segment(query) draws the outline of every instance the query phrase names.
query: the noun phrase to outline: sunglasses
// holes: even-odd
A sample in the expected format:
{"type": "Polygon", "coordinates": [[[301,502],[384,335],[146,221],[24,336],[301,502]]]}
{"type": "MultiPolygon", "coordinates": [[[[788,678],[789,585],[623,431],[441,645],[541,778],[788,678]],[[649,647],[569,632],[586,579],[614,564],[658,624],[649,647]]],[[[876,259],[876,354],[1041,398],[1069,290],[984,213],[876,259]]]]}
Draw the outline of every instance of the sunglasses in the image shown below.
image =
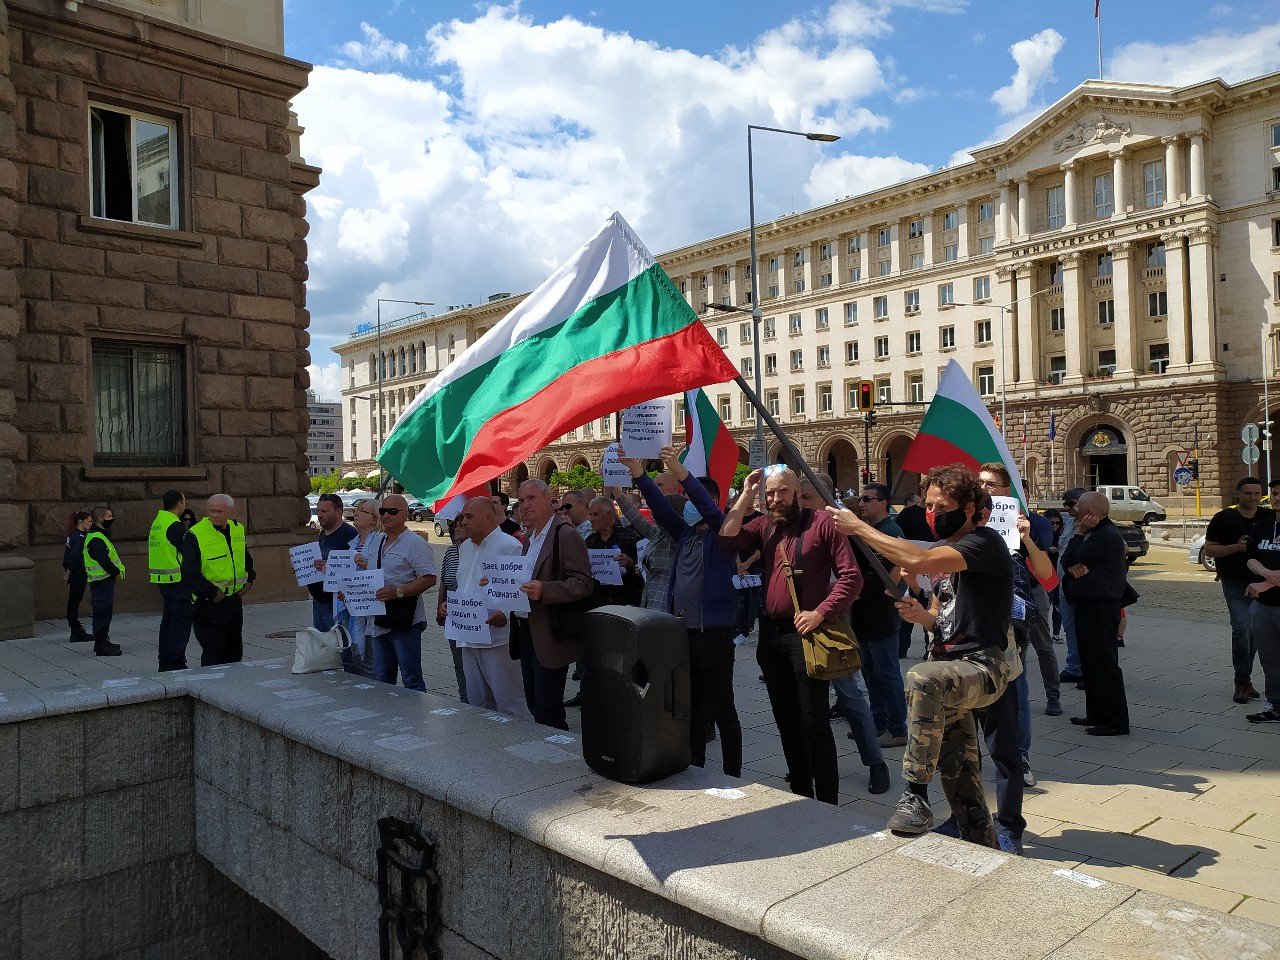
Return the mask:
{"type": "Polygon", "coordinates": [[[1078,501],[1070,500],[1064,501],[1064,506],[1069,509],[1075,507],[1078,501]]]}
{"type": "Polygon", "coordinates": [[[879,497],[869,496],[860,496],[857,501],[861,503],[878,501],[884,499],[879,497]]]}
{"type": "Polygon", "coordinates": [[[568,512],[572,510],[572,506],[567,504],[559,507],[557,509],[558,512],[568,512]]]}
{"type": "Polygon", "coordinates": [[[401,512],[401,508],[379,507],[378,510],[379,515],[389,515],[393,516],[397,515],[401,512]]]}

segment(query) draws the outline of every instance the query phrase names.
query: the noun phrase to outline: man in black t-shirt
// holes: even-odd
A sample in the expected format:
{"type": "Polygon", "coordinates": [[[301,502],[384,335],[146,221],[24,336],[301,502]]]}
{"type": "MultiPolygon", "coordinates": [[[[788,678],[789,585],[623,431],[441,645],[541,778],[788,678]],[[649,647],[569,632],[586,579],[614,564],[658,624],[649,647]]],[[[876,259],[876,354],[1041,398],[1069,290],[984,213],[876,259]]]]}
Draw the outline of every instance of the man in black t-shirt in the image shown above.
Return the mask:
{"type": "MultiPolygon", "coordinates": [[[[911,540],[933,542],[937,539],[928,526],[922,499],[917,493],[908,498],[907,504],[893,516],[904,537],[911,540]]],[[[915,625],[904,617],[900,622],[899,634],[898,655],[899,659],[905,658],[908,654],[915,625]]]]}
{"type": "Polygon", "coordinates": [[[1251,634],[1263,672],[1266,700],[1264,710],[1246,716],[1251,723],[1280,722],[1280,589],[1275,589],[1280,583],[1280,527],[1273,512],[1269,522],[1256,522],[1246,544],[1246,564],[1254,582],[1247,588],[1246,595],[1257,600],[1252,606],[1250,622],[1251,634]]]}
{"type": "Polygon", "coordinates": [[[1274,520],[1274,510],[1259,507],[1263,489],[1261,481],[1254,477],[1244,477],[1236,486],[1237,504],[1215,514],[1207,528],[1203,550],[1205,555],[1216,560],[1216,566],[1231,624],[1231,644],[1235,686],[1233,701],[1243,704],[1260,696],[1250,681],[1256,648],[1250,630],[1250,601],[1245,594],[1246,588],[1253,578],[1247,568],[1246,541],[1258,522],[1264,525],[1274,520]]]}
{"type": "Polygon", "coordinates": [[[857,536],[908,575],[923,574],[933,579],[934,599],[928,611],[912,598],[897,602],[899,614],[932,630],[928,661],[911,668],[905,680],[910,729],[902,769],[907,788],[888,824],[897,833],[922,834],[934,827],[934,816],[928,800],[928,782],[939,771],[961,838],[992,847],[999,845],[982,786],[974,710],[993,703],[1003,694],[1013,670],[1006,658],[1013,597],[1012,557],[999,534],[976,524],[984,494],[973,472],[958,464],[931,470],[924,481],[927,520],[940,541],[930,549],[883,534],[848,511],[829,508],[842,532],[857,536]]]}

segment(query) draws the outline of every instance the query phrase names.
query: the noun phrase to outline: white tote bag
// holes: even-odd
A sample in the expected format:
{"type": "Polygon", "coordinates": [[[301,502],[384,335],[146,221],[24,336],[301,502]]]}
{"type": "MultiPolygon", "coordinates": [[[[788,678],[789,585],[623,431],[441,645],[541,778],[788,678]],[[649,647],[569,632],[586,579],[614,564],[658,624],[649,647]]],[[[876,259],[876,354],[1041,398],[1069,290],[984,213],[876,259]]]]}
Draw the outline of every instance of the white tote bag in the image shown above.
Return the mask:
{"type": "Polygon", "coordinates": [[[310,627],[295,634],[295,660],[292,670],[294,674],[317,672],[342,669],[341,652],[350,647],[350,637],[344,625],[338,624],[326,633],[310,627]]]}

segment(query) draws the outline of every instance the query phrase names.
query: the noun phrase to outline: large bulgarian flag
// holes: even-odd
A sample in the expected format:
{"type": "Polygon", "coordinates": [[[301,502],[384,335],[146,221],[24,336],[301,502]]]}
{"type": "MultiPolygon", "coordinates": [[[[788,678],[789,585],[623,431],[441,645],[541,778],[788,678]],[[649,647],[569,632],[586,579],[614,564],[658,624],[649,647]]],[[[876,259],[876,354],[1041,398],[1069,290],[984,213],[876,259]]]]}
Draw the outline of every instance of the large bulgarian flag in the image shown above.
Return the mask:
{"type": "Polygon", "coordinates": [[[687,448],[680,458],[686,469],[696,477],[711,477],[720,488],[719,506],[724,509],[738,462],[738,448],[727,428],[703,390],[699,388],[685,392],[685,440],[687,448]]]}
{"type": "Polygon", "coordinates": [[[1017,464],[980,395],[957,361],[952,359],[943,372],[938,388],[904,460],[903,469],[922,474],[936,466],[960,463],[976,472],[983,462],[1002,462],[1013,480],[1011,494],[1026,506],[1022,491],[1022,483],[1017,464]]]}
{"type": "Polygon", "coordinates": [[[386,441],[377,459],[409,492],[437,505],[497,477],[569,430],[633,404],[699,386],[730,381],[738,372],[620,214],[614,213],[598,233],[496,325],[432,380],[405,411],[386,441]]]}

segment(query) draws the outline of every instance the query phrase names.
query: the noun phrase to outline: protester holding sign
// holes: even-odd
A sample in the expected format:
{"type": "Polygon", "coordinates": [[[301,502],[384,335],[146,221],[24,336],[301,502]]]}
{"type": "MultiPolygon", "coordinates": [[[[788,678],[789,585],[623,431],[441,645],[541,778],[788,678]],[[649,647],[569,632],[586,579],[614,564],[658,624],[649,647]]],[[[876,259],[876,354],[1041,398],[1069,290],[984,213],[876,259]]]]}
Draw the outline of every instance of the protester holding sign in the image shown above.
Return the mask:
{"type": "MultiPolygon", "coordinates": [[[[635,500],[620,487],[606,486],[606,494],[614,498],[628,524],[640,537],[650,542],[643,561],[643,574],[645,582],[641,598],[643,608],[669,612],[668,593],[675,544],[664,530],[641,513],[635,500]]],[[[684,501],[680,486],[669,472],[662,472],[653,480],[660,493],[676,510],[682,510],[684,501]]],[[[618,453],[625,457],[625,448],[620,447],[618,453]]]]}
{"type": "Polygon", "coordinates": [[[619,524],[613,501],[607,497],[602,496],[591,499],[588,510],[592,533],[585,539],[589,556],[594,558],[593,551],[607,551],[613,555],[604,559],[614,567],[608,583],[598,578],[592,601],[598,605],[615,604],[639,606],[644,582],[638,571],[637,532],[619,524]]]}
{"type": "MultiPolygon", "coordinates": [[[[341,654],[344,671],[358,676],[374,678],[371,637],[374,627],[371,616],[351,610],[346,591],[350,583],[350,576],[335,595],[334,606],[335,622],[346,622],[351,646],[341,654]]],[[[376,557],[382,538],[381,526],[377,512],[378,501],[370,497],[357,505],[353,512],[353,525],[357,536],[347,545],[353,555],[353,577],[364,572],[371,566],[370,557],[376,557]]]]}
{"type": "MultiPolygon", "coordinates": [[[[316,514],[320,529],[317,541],[321,556],[319,560],[313,561],[315,569],[321,573],[325,572],[329,553],[334,550],[345,551],[357,536],[356,528],[343,520],[344,505],[339,495],[330,493],[320,495],[316,509],[316,514]]],[[[328,632],[334,625],[333,591],[327,589],[322,581],[308,584],[308,590],[312,599],[312,611],[313,627],[322,632],[328,632]]]]}
{"type": "Polygon", "coordinates": [[[398,672],[405,687],[425,692],[421,663],[421,637],[426,617],[421,595],[436,583],[434,555],[430,546],[421,536],[407,528],[408,503],[402,495],[388,495],[377,508],[385,529],[385,538],[379,548],[376,567],[384,573],[384,586],[377,591],[376,598],[386,604],[386,614],[375,617],[374,666],[377,681],[395,685],[398,672]]]}

